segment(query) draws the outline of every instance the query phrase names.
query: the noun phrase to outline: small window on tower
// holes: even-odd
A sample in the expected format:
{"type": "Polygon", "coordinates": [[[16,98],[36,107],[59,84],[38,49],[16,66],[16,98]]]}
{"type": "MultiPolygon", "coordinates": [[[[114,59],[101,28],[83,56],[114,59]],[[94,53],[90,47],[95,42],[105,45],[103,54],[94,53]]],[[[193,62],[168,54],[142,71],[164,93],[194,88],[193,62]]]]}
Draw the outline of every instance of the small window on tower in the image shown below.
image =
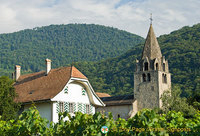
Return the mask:
{"type": "Polygon", "coordinates": [[[165,63],[163,63],[163,71],[165,71],[165,63]]]}
{"type": "Polygon", "coordinates": [[[158,70],[158,63],[156,63],[156,70],[158,70]]]}
{"type": "Polygon", "coordinates": [[[147,80],[150,81],[151,81],[150,73],[148,73],[147,76],[147,80]]]}
{"type": "Polygon", "coordinates": [[[146,82],[146,74],[144,74],[142,75],[143,79],[143,82],[146,82]]]}
{"type": "Polygon", "coordinates": [[[144,65],[144,70],[147,71],[148,71],[148,62],[145,62],[144,65]]]}
{"type": "Polygon", "coordinates": [[[164,83],[167,83],[167,75],[165,73],[164,78],[164,83]]]}

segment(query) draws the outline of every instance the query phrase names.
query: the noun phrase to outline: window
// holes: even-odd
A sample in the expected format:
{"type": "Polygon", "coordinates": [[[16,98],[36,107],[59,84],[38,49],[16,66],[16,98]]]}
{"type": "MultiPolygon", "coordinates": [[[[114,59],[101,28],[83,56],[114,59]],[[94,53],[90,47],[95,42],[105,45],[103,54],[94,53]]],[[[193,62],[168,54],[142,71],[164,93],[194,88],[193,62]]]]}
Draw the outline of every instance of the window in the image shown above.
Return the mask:
{"type": "Polygon", "coordinates": [[[158,70],[158,63],[156,63],[156,70],[158,70]]]}
{"type": "Polygon", "coordinates": [[[142,75],[143,79],[143,82],[146,82],[146,74],[144,74],[142,75]]]}
{"type": "Polygon", "coordinates": [[[59,108],[60,112],[64,112],[64,103],[63,102],[59,102],[59,108]]]}
{"type": "Polygon", "coordinates": [[[163,63],[163,71],[165,71],[165,63],[163,63]]]}
{"type": "Polygon", "coordinates": [[[118,118],[120,118],[120,114],[118,114],[118,118]]]}
{"type": "Polygon", "coordinates": [[[64,93],[68,94],[68,86],[64,89],[64,93]]]}
{"type": "Polygon", "coordinates": [[[75,103],[69,103],[69,113],[74,113],[76,111],[76,107],[75,103]]]}
{"type": "Polygon", "coordinates": [[[167,77],[165,73],[164,78],[164,83],[167,83],[167,77]]]}
{"type": "Polygon", "coordinates": [[[150,81],[151,80],[150,73],[148,73],[147,76],[147,80],[150,81]]]}
{"type": "Polygon", "coordinates": [[[86,104],[86,114],[90,114],[90,105],[86,104]]]}
{"type": "Polygon", "coordinates": [[[85,88],[82,88],[82,95],[85,95],[86,93],[86,92],[85,88]]]}
{"type": "Polygon", "coordinates": [[[145,62],[144,65],[144,70],[147,71],[148,71],[148,62],[145,62]]]}
{"type": "Polygon", "coordinates": [[[166,74],[162,74],[162,81],[163,83],[167,83],[167,75],[166,74]]]}

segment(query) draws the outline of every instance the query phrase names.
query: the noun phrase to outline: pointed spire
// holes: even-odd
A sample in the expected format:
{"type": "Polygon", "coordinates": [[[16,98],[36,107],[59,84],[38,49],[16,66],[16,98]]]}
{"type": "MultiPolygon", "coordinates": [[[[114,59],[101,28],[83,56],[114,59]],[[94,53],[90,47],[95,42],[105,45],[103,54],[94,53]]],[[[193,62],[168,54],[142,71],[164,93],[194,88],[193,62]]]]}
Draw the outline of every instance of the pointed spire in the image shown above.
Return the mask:
{"type": "Polygon", "coordinates": [[[145,43],[143,50],[142,58],[143,60],[146,56],[147,57],[151,60],[155,58],[161,58],[162,56],[160,48],[156,37],[153,29],[152,24],[150,24],[149,32],[148,32],[145,43]]]}

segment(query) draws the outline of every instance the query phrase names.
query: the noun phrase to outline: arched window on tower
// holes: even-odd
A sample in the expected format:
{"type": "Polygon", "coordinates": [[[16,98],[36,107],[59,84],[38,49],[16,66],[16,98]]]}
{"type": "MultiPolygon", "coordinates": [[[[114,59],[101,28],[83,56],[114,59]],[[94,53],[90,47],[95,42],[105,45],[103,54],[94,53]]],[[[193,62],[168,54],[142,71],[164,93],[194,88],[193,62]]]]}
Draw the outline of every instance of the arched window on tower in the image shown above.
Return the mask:
{"type": "Polygon", "coordinates": [[[145,62],[144,65],[144,70],[147,71],[148,71],[148,62],[145,62]]]}
{"type": "Polygon", "coordinates": [[[156,69],[154,70],[158,70],[158,63],[156,63],[156,69]]]}
{"type": "Polygon", "coordinates": [[[163,73],[162,76],[162,81],[163,83],[167,83],[167,75],[163,73]]]}
{"type": "Polygon", "coordinates": [[[163,71],[165,71],[165,63],[163,63],[163,71]]]}
{"type": "Polygon", "coordinates": [[[146,82],[146,74],[142,74],[143,80],[143,82],[146,82]]]}
{"type": "Polygon", "coordinates": [[[167,75],[165,73],[164,78],[164,83],[167,83],[167,75]]]}
{"type": "Polygon", "coordinates": [[[147,81],[151,81],[150,73],[148,73],[147,76],[147,81]]]}
{"type": "Polygon", "coordinates": [[[162,75],[162,83],[164,83],[164,72],[162,75]]]}

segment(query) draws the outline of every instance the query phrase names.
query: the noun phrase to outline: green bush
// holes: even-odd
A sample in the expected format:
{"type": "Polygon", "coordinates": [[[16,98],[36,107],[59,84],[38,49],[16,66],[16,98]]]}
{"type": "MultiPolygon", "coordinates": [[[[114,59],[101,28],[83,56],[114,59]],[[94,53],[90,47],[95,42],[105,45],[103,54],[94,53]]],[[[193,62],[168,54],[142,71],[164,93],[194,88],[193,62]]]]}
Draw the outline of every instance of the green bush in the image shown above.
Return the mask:
{"type": "Polygon", "coordinates": [[[48,135],[53,136],[102,136],[139,136],[137,135],[144,136],[150,136],[148,135],[154,136],[161,135],[166,136],[170,135],[175,136],[180,136],[191,135],[195,136],[200,134],[200,112],[198,112],[191,118],[185,118],[181,112],[170,111],[165,114],[158,114],[153,110],[145,109],[137,113],[134,117],[127,120],[121,118],[114,120],[111,113],[107,116],[98,112],[93,115],[84,114],[80,112],[78,112],[73,116],[66,112],[62,113],[59,113],[59,119],[58,123],[52,123],[52,121],[48,127],[47,125],[48,121],[40,116],[39,113],[35,107],[32,107],[21,114],[18,119],[14,120],[5,121],[0,119],[0,134],[3,136],[33,136],[40,135],[44,136],[48,135]],[[109,128],[109,132],[106,135],[101,132],[101,126],[106,126],[109,128]],[[66,117],[69,120],[65,121],[66,117]]]}

